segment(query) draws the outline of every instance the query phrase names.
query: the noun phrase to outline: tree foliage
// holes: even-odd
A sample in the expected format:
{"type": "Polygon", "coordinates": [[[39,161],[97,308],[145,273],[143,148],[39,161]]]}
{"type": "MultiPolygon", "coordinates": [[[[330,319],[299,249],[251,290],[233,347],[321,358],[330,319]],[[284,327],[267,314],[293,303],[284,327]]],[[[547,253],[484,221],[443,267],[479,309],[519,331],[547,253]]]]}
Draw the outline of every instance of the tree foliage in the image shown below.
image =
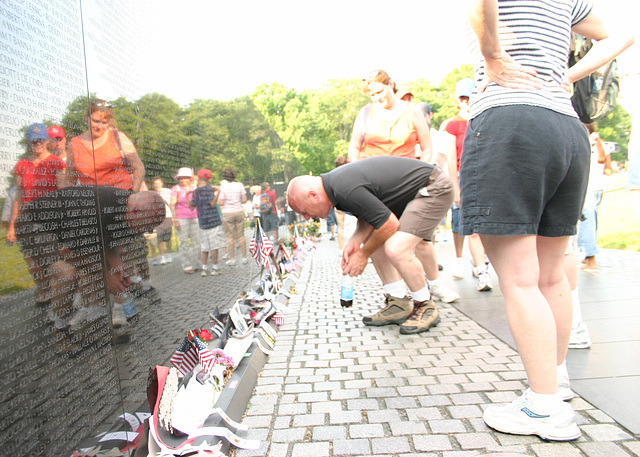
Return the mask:
{"type": "MultiPolygon", "coordinates": [[[[256,88],[252,94],[231,101],[197,100],[183,108],[163,94],[150,93],[133,102],[122,98],[112,101],[119,128],[131,138],[146,167],[147,182],[158,174],[169,184],[173,182],[172,178],[180,167],[209,168],[217,181],[225,167],[232,166],[237,170],[239,179],[246,184],[287,181],[299,174],[318,174],[331,170],[336,156],[346,155],[354,120],[358,112],[370,100],[362,91],[362,81],[358,79],[331,79],[320,88],[300,92],[277,83],[264,84],[256,88]]],[[[455,86],[460,79],[474,76],[471,65],[464,65],[452,70],[439,85],[420,79],[405,84],[414,95],[414,102],[424,101],[430,104],[434,112],[432,127],[439,128],[441,122],[457,113],[455,86]]],[[[611,116],[600,122],[598,130],[605,141],[618,142],[621,151],[613,155],[614,160],[626,159],[628,138],[631,126],[630,116],[619,106],[611,116]]],[[[89,100],[86,95],[77,98],[70,104],[62,121],[69,138],[86,131],[86,114],[89,100]]]]}

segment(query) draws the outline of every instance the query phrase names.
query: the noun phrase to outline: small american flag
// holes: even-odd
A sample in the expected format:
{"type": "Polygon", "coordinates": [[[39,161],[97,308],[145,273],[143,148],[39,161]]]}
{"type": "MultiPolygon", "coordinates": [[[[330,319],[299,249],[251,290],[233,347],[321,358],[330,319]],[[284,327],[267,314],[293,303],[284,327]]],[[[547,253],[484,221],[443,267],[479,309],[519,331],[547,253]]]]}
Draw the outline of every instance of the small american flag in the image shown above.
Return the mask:
{"type": "Polygon", "coordinates": [[[273,315],[272,319],[275,324],[279,326],[282,326],[284,323],[284,316],[278,309],[274,315],[273,315]]]}
{"type": "Polygon", "coordinates": [[[194,369],[198,362],[198,356],[196,351],[187,337],[185,337],[182,341],[179,347],[170,359],[170,363],[177,369],[182,376],[184,376],[194,369]]]}
{"type": "Polygon", "coordinates": [[[273,251],[273,248],[268,238],[262,229],[259,223],[256,226],[256,232],[254,238],[250,242],[249,251],[258,265],[262,265],[266,267],[269,265],[269,257],[273,251]]]}
{"type": "Polygon", "coordinates": [[[194,335],[193,340],[193,344],[198,354],[199,361],[204,370],[212,377],[212,370],[216,362],[216,358],[214,354],[210,351],[201,339],[194,335]]]}

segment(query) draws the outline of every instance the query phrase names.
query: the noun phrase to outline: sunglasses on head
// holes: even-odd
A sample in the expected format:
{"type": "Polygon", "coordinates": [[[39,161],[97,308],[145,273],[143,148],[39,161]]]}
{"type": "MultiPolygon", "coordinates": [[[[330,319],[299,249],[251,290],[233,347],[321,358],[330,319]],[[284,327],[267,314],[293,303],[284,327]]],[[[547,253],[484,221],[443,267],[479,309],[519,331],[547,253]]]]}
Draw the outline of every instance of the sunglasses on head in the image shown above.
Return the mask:
{"type": "Polygon", "coordinates": [[[89,103],[93,106],[97,107],[112,108],[112,105],[108,102],[101,100],[93,100],[89,103]]]}

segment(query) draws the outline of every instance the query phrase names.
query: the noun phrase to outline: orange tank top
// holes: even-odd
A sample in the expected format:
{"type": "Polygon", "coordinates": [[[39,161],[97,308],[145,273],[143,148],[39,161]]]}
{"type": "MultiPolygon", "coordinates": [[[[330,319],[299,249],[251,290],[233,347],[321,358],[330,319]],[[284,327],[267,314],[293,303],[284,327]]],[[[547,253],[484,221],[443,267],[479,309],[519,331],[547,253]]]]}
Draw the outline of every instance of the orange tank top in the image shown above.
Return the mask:
{"type": "Polygon", "coordinates": [[[73,156],[73,170],[74,176],[79,184],[88,185],[94,184],[113,187],[128,190],[132,189],[133,185],[133,180],[125,165],[122,155],[115,139],[116,132],[110,130],[105,144],[98,148],[94,149],[86,146],[86,142],[79,137],[75,137],[71,139],[72,152],[73,156]]]}
{"type": "Polygon", "coordinates": [[[415,105],[411,103],[407,103],[405,110],[398,116],[389,116],[391,113],[373,104],[370,111],[369,116],[365,123],[365,127],[364,143],[360,154],[360,158],[365,158],[377,156],[398,156],[415,158],[415,146],[418,142],[417,133],[413,121],[415,105]]]}

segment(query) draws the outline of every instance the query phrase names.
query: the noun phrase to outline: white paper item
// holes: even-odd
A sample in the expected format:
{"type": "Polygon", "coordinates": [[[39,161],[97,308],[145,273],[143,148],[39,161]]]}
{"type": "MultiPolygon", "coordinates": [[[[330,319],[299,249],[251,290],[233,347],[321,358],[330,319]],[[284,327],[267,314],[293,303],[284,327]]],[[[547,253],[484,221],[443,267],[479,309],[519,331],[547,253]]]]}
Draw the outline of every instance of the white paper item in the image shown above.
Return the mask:
{"type": "Polygon", "coordinates": [[[181,386],[172,405],[172,411],[171,422],[173,428],[187,434],[193,433],[200,428],[213,409],[215,393],[212,384],[200,384],[193,376],[186,387],[181,386]]]}

